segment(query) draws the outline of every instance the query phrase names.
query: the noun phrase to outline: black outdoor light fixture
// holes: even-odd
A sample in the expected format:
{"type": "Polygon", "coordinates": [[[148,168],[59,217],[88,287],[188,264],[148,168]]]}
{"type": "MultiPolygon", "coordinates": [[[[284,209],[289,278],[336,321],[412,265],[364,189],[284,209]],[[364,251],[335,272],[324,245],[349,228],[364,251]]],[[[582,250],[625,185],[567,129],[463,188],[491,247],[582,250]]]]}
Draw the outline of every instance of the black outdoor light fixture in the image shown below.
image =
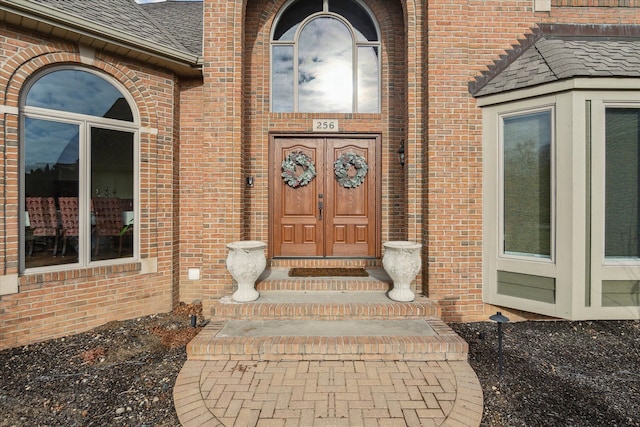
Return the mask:
{"type": "Polygon", "coordinates": [[[490,316],[490,320],[497,322],[498,326],[499,348],[499,377],[502,378],[503,368],[503,362],[502,339],[502,326],[501,328],[502,323],[506,323],[510,320],[500,312],[498,312],[494,315],[490,316]]]}
{"type": "Polygon", "coordinates": [[[246,187],[250,187],[249,188],[254,186],[254,177],[252,176],[247,176],[246,179],[246,187]]]}
{"type": "Polygon", "coordinates": [[[399,162],[402,168],[405,164],[405,146],[404,139],[400,141],[400,146],[397,152],[399,157],[399,162]]]}

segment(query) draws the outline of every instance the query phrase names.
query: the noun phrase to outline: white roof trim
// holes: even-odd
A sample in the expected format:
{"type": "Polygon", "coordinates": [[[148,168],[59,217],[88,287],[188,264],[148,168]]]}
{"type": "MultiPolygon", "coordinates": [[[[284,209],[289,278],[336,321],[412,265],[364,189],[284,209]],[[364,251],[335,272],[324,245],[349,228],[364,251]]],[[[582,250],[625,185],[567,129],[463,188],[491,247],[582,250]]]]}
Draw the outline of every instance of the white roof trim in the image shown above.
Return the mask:
{"type": "Polygon", "coordinates": [[[640,90],[640,78],[636,77],[580,77],[569,79],[510,91],[492,95],[488,95],[476,98],[477,106],[481,107],[510,102],[562,92],[574,90],[588,90],[592,91],[607,90],[640,90]]]}

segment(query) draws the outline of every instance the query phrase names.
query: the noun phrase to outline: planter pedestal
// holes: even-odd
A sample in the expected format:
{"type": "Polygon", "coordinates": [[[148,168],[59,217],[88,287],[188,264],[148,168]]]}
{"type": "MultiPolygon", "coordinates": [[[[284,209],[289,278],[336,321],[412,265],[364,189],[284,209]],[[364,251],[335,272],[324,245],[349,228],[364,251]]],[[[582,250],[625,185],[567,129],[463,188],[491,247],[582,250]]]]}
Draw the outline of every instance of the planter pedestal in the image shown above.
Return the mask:
{"type": "Polygon", "coordinates": [[[265,269],[266,265],[266,259],[264,253],[266,243],[259,241],[236,241],[226,245],[229,250],[226,262],[227,269],[238,284],[238,289],[233,293],[232,297],[235,301],[242,302],[247,302],[256,300],[260,295],[255,289],[255,282],[265,269]]]}
{"type": "Polygon", "coordinates": [[[415,300],[415,295],[411,290],[410,286],[420,270],[421,266],[421,259],[420,252],[422,244],[408,241],[390,241],[383,244],[384,249],[383,262],[383,266],[388,275],[393,281],[393,289],[388,293],[388,297],[395,301],[406,302],[415,300]]]}

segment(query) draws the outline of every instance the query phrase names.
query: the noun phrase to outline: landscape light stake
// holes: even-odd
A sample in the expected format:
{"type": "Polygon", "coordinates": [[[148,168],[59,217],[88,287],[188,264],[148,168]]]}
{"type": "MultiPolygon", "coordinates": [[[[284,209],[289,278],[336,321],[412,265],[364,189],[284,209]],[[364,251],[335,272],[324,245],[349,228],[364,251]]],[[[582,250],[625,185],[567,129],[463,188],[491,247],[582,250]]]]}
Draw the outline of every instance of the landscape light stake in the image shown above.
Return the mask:
{"type": "Polygon", "coordinates": [[[502,340],[502,326],[501,328],[502,323],[506,323],[510,320],[505,316],[503,316],[501,312],[498,312],[494,315],[490,316],[490,320],[497,322],[498,326],[499,348],[499,378],[502,379],[503,367],[503,361],[502,340]]]}

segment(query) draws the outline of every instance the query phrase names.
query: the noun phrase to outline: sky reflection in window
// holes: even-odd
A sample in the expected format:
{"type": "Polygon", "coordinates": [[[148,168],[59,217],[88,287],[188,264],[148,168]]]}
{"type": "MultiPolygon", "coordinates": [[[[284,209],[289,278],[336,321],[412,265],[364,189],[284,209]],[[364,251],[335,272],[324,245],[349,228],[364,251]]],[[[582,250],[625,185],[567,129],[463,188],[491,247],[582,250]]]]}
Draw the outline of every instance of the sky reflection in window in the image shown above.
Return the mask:
{"type": "Polygon", "coordinates": [[[92,73],[78,70],[67,69],[49,73],[39,78],[29,90],[25,105],[101,117],[106,117],[120,120],[133,121],[133,116],[130,108],[121,94],[112,84],[92,73]]]}
{"type": "Polygon", "coordinates": [[[367,12],[356,2],[342,2],[328,9],[331,13],[317,11],[317,5],[300,1],[294,3],[284,12],[276,25],[272,50],[272,112],[315,112],[348,113],[353,112],[376,113],[380,111],[380,101],[379,44],[376,26],[367,12]],[[348,23],[339,19],[336,14],[348,19],[348,23]]]}
{"type": "Polygon", "coordinates": [[[78,133],[78,125],[37,119],[25,118],[25,172],[28,174],[33,171],[39,169],[43,169],[58,164],[64,164],[66,165],[77,164],[79,156],[78,133]]]}
{"type": "Polygon", "coordinates": [[[352,62],[353,54],[351,35],[346,26],[338,20],[331,18],[317,18],[304,27],[299,38],[299,60],[298,76],[299,104],[298,111],[303,112],[351,112],[353,108],[353,66],[352,62]]]}
{"type": "Polygon", "coordinates": [[[272,82],[272,89],[273,99],[272,110],[275,112],[287,112],[294,111],[294,90],[293,75],[294,71],[293,62],[293,46],[282,46],[278,45],[273,47],[272,82]]]}
{"type": "Polygon", "coordinates": [[[358,112],[365,113],[374,113],[379,112],[379,83],[378,60],[378,47],[367,46],[358,48],[358,73],[357,77],[358,91],[358,112]]]}

